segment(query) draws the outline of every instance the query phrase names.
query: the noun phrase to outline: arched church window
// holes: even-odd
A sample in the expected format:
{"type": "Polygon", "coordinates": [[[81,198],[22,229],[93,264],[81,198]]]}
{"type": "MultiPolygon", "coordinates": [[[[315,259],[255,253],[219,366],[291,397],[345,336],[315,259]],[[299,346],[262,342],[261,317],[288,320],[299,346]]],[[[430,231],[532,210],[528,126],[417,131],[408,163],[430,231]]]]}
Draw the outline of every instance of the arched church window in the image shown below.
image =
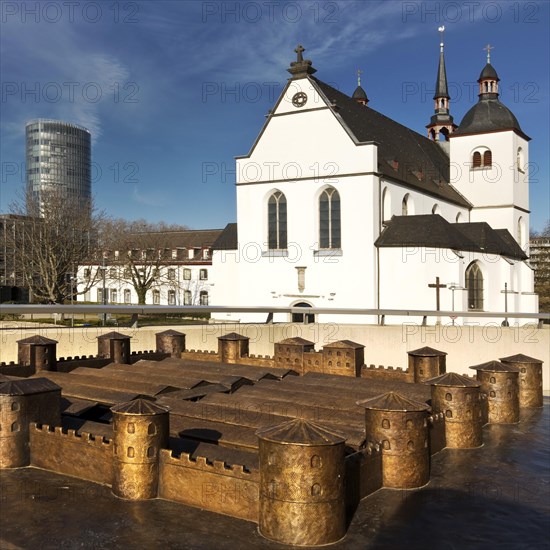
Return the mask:
{"type": "Polygon", "coordinates": [[[488,168],[492,166],[492,154],[491,150],[485,147],[481,147],[474,151],[472,155],[472,169],[481,168],[488,168]]]}
{"type": "Polygon", "coordinates": [[[472,162],[473,168],[476,168],[481,167],[482,159],[481,154],[478,150],[473,153],[473,157],[472,162]]]}
{"type": "Polygon", "coordinates": [[[463,218],[462,213],[458,212],[456,216],[456,223],[463,223],[463,218]]]}
{"type": "Polygon", "coordinates": [[[432,214],[439,214],[441,213],[441,209],[437,203],[433,206],[432,210],[432,214]]]}
{"type": "Polygon", "coordinates": [[[199,297],[199,301],[200,305],[206,306],[210,304],[207,303],[209,302],[208,291],[200,291],[199,297]]]}
{"type": "Polygon", "coordinates": [[[391,218],[391,198],[390,193],[387,187],[383,190],[382,201],[382,218],[383,222],[388,222],[391,218]]]}
{"type": "Polygon", "coordinates": [[[474,262],[468,266],[465,276],[468,295],[468,310],[483,310],[483,290],[484,292],[483,283],[483,275],[477,262],[474,262]]]}
{"type": "Polygon", "coordinates": [[[483,154],[483,165],[484,167],[488,167],[492,166],[492,154],[491,150],[486,150],[483,154]]]}
{"type": "Polygon", "coordinates": [[[285,195],[278,191],[271,195],[268,201],[268,245],[269,249],[287,249],[287,204],[285,195]]]}
{"type": "Polygon", "coordinates": [[[340,201],[340,196],[336,189],[332,188],[327,188],[322,193],[319,200],[319,218],[320,222],[319,231],[320,249],[332,249],[341,247],[341,224],[340,201]]]}
{"type": "Polygon", "coordinates": [[[409,194],[406,194],[403,199],[402,202],[402,214],[403,216],[410,215],[414,215],[414,204],[412,199],[409,194]]]}

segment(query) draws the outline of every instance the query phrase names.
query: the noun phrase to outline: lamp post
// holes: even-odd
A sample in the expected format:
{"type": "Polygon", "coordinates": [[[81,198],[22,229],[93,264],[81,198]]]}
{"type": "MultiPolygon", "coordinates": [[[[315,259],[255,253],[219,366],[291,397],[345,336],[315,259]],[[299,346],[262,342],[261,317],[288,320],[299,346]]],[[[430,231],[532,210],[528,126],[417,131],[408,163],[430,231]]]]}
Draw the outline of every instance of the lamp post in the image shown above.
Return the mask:
{"type": "MultiPolygon", "coordinates": [[[[104,306],[106,306],[107,302],[106,291],[106,259],[103,255],[102,262],[102,301],[104,306]]],[[[106,313],[105,311],[102,315],[102,326],[106,326],[106,313]]]]}

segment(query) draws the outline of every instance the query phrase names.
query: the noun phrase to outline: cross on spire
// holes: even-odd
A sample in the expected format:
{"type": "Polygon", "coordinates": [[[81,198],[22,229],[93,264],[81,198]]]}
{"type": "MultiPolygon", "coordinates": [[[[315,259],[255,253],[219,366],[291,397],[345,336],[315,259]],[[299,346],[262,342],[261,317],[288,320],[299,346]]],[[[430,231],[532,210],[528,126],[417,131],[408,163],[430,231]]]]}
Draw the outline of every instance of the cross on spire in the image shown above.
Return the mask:
{"type": "Polygon", "coordinates": [[[494,47],[489,44],[487,44],[483,49],[487,51],[487,63],[490,63],[490,54],[492,49],[494,49],[494,47]]]}
{"type": "Polygon", "coordinates": [[[358,86],[361,86],[361,74],[364,72],[360,69],[357,69],[357,76],[358,86]]]}
{"type": "Polygon", "coordinates": [[[305,48],[300,44],[298,44],[298,45],[294,51],[296,52],[297,56],[297,61],[298,63],[303,62],[303,53],[305,50],[305,48]]]}
{"type": "Polygon", "coordinates": [[[445,26],[440,26],[438,29],[438,30],[440,34],[440,51],[443,52],[444,44],[444,36],[445,26]]]}
{"type": "Polygon", "coordinates": [[[437,282],[428,284],[429,288],[435,288],[436,290],[436,311],[440,312],[440,289],[443,288],[447,288],[447,284],[440,284],[440,279],[437,275],[436,280],[436,281],[437,282]]]}

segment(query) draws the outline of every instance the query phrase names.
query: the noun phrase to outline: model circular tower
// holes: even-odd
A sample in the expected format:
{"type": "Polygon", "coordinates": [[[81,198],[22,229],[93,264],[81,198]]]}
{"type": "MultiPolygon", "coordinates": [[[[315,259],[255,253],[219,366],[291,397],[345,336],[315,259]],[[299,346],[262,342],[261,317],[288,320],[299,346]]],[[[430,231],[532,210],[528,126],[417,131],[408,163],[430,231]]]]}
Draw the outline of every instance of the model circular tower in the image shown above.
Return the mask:
{"type": "Polygon", "coordinates": [[[344,439],[316,424],[299,419],[294,419],[279,425],[259,430],[260,498],[259,531],[264,537],[283,543],[301,546],[315,546],[333,543],[344,537],[346,530],[344,480],[345,470],[344,439]]]}
{"type": "Polygon", "coordinates": [[[543,407],[543,380],[542,367],[543,361],[521,354],[515,355],[499,359],[502,363],[519,368],[519,404],[520,408],[527,407],[543,407]]]}
{"type": "Polygon", "coordinates": [[[409,357],[409,372],[413,373],[415,383],[420,383],[432,378],[440,375],[446,373],[446,357],[447,353],[427,346],[415,350],[407,352],[409,357]]]}
{"type": "Polygon", "coordinates": [[[442,413],[445,417],[445,429],[446,447],[453,448],[471,448],[481,446],[483,441],[482,434],[483,421],[481,396],[480,389],[481,383],[456,373],[447,373],[424,382],[431,385],[431,404],[433,413],[442,413]]]}
{"type": "Polygon", "coordinates": [[[488,413],[488,422],[497,424],[506,423],[515,423],[519,422],[519,396],[518,381],[519,369],[515,366],[497,361],[492,361],[469,367],[477,372],[477,378],[481,385],[481,391],[487,395],[488,413]]]}
{"type": "Polygon", "coordinates": [[[170,329],[162,332],[156,333],[156,347],[157,351],[170,354],[171,357],[181,358],[181,354],[185,351],[186,334],[170,329]]]}
{"type": "Polygon", "coordinates": [[[130,336],[113,331],[97,337],[98,341],[98,357],[111,359],[111,362],[123,364],[130,364],[130,355],[131,357],[130,342],[131,336],[130,336]]]}
{"type": "Polygon", "coordinates": [[[168,409],[145,399],[137,399],[132,401],[112,407],[113,417],[114,457],[114,478],[112,490],[115,495],[124,498],[134,500],[150,499],[157,496],[159,473],[159,460],[160,448],[168,448],[169,424],[169,414],[168,409]]]}
{"type": "Polygon", "coordinates": [[[356,403],[366,408],[365,415],[366,438],[367,442],[380,443],[382,448],[382,466],[383,486],[391,488],[416,488],[427,484],[429,480],[429,452],[427,404],[411,400],[395,392],[391,392],[356,403]]]}

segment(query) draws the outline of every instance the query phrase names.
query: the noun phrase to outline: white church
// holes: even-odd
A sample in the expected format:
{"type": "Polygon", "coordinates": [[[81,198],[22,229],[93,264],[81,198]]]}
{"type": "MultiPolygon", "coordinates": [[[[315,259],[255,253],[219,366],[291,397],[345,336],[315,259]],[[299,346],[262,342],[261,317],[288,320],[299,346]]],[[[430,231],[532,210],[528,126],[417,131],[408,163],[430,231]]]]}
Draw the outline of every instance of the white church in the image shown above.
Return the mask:
{"type": "MultiPolygon", "coordinates": [[[[360,82],[351,98],[315,77],[311,60],[304,59],[302,46],[296,49],[297,58],[288,68],[291,77],[247,155],[236,159],[237,224],[229,224],[213,246],[211,305],[340,308],[482,312],[538,312],[538,298],[534,291],[534,275],[528,261],[529,206],[528,138],[513,113],[499,100],[499,76],[490,61],[490,47],[479,80],[479,100],[456,125],[450,112],[443,46],[441,42],[435,97],[435,112],[427,126],[427,138],[371,108],[360,82]]],[[[306,321],[345,323],[451,322],[450,318],[395,316],[321,314],[306,314],[306,321]]],[[[266,321],[266,314],[215,314],[216,319],[255,322],[266,321]]],[[[457,316],[456,323],[500,323],[503,319],[457,316]]],[[[286,322],[293,320],[290,314],[276,313],[273,321],[286,322]]],[[[510,325],[533,320],[510,319],[510,325]]]]}

